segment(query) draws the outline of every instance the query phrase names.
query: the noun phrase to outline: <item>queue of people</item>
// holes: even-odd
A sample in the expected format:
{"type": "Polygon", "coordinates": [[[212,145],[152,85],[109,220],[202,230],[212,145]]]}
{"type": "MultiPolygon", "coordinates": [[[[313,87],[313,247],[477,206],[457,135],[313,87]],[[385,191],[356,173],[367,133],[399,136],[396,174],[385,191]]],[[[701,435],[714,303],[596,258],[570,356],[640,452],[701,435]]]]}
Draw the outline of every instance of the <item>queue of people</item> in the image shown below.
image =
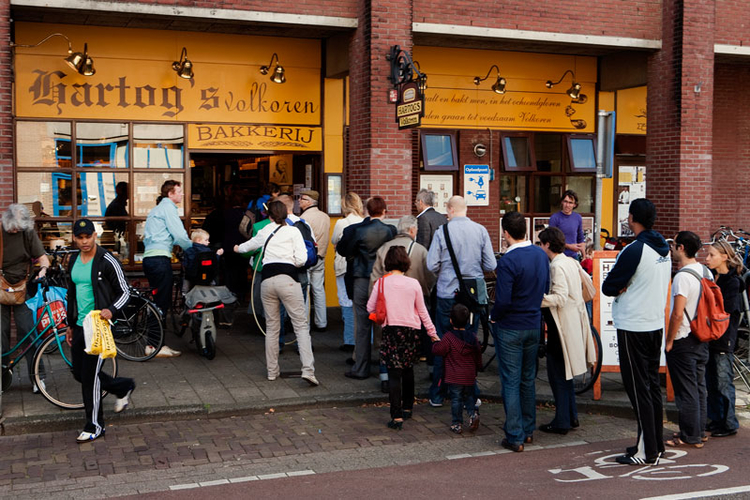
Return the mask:
{"type": "MultiPolygon", "coordinates": [[[[582,288],[580,256],[585,250],[574,191],[565,191],[559,217],[538,235],[538,246],[530,241],[524,216],[516,211],[504,214],[501,221],[502,236],[510,245],[497,260],[486,228],[468,218],[465,199],[456,195],[447,202],[447,218],[433,209],[434,194],[422,189],[415,203],[419,216],[403,216],[395,227],[385,222],[387,207],[384,199],[375,195],[364,203],[354,192],[341,199],[345,217],[336,223],[330,241],[336,252],[334,267],[344,327],[341,349],[352,355],[346,377],[362,381],[372,376],[372,364],[378,364],[382,390],[388,393],[392,410],[388,427],[399,431],[412,416],[415,392],[414,365],[429,353],[433,366],[428,404],[438,408],[451,398],[451,432],[463,433],[463,410],[467,411],[471,431],[479,426],[480,393],[475,379],[481,366],[481,352],[477,336],[480,309],[489,306],[506,418],[501,446],[518,453],[533,441],[534,430],[563,435],[579,426],[573,381],[597,360],[582,288]],[[553,421],[537,426],[535,382],[539,342],[545,323],[547,370],[555,402],[553,421]],[[497,276],[495,302],[489,305],[483,274],[494,270],[497,276]]],[[[738,433],[731,357],[736,341],[739,318],[742,262],[727,243],[721,240],[708,247],[707,265],[715,274],[730,320],[725,335],[709,343],[700,342],[690,329],[700,295],[700,277],[711,275],[695,258],[703,245],[696,234],[683,230],[669,243],[653,229],[657,213],[651,201],[641,198],[630,203],[628,222],[636,240],[622,251],[601,286],[603,295],[616,297],[612,307],[623,382],[637,419],[637,441],[616,461],[631,465],[657,464],[666,446],[702,448],[709,437],[726,437],[738,433]],[[663,340],[679,413],[679,432],[663,437],[662,399],[658,372],[663,340]],[[671,312],[665,332],[665,315],[673,261],[680,267],[671,284],[671,312]]],[[[311,190],[301,193],[302,218],[295,215],[293,197],[276,191],[263,203],[262,220],[254,222],[250,238],[230,248],[236,256],[254,256],[260,312],[265,317],[265,351],[267,379],[273,382],[281,375],[278,360],[285,316],[289,315],[297,340],[302,380],[318,387],[310,330],[324,331],[327,326],[324,285],[324,260],[329,242],[330,218],[318,208],[319,193],[311,190]]],[[[115,412],[126,408],[135,385],[133,379],[115,379],[101,371],[101,360],[83,353],[82,319],[91,309],[100,309],[105,320],[127,303],[127,284],[118,261],[96,243],[96,233],[92,222],[82,218],[73,225],[74,240],[82,252],[70,262],[72,286],[68,312],[75,378],[81,383],[87,422],[77,441],[93,441],[104,434],[100,397],[102,388],[116,394],[115,412]]],[[[189,252],[208,248],[210,233],[196,230],[190,240],[177,212],[184,195],[179,181],[168,180],[161,188],[161,194],[145,223],[143,267],[158,306],[165,312],[170,306],[173,275],[170,254],[175,244],[189,252]]],[[[37,258],[42,276],[50,264],[33,229],[33,220],[24,205],[11,205],[3,215],[1,265],[6,279],[17,279],[37,258]]],[[[20,328],[26,321],[23,310],[3,305],[2,326],[6,346],[11,310],[20,328]]],[[[175,357],[181,353],[164,345],[156,357],[175,357]]]]}

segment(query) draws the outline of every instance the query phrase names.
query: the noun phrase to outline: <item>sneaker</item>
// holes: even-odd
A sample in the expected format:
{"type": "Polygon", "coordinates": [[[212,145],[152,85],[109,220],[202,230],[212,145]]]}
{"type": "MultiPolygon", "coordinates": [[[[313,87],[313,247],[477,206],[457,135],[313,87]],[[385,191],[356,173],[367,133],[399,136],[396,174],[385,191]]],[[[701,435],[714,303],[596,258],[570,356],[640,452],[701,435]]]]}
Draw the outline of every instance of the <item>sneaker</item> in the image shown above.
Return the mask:
{"type": "Polygon", "coordinates": [[[471,431],[473,432],[477,430],[479,426],[480,421],[480,417],[478,412],[474,412],[476,413],[470,418],[469,425],[471,431]]]}
{"type": "Polygon", "coordinates": [[[174,350],[169,347],[165,345],[164,345],[156,355],[157,358],[166,358],[177,357],[181,355],[181,351],[174,350]]]}
{"type": "Polygon", "coordinates": [[[455,423],[457,424],[452,424],[450,427],[451,432],[458,434],[461,434],[462,432],[462,424],[460,423],[455,423]]]}
{"type": "Polygon", "coordinates": [[[154,353],[155,349],[155,348],[149,345],[147,345],[144,350],[145,354],[145,356],[150,356],[154,353]]]}
{"type": "Polygon", "coordinates": [[[661,456],[660,452],[655,458],[649,459],[642,459],[634,456],[628,455],[623,455],[616,458],[616,462],[620,464],[627,465],[658,465],[659,460],[661,456]]]}
{"type": "Polygon", "coordinates": [[[312,386],[320,386],[319,382],[314,375],[302,375],[301,378],[306,381],[312,386]]]}
{"type": "Polygon", "coordinates": [[[83,443],[93,441],[100,437],[104,437],[105,431],[103,428],[100,433],[96,434],[84,431],[80,433],[76,440],[79,443],[83,443]]]}
{"type": "Polygon", "coordinates": [[[132,393],[136,387],[135,383],[133,383],[130,388],[127,392],[125,396],[121,398],[116,398],[114,406],[114,412],[119,413],[125,410],[129,405],[129,398],[132,393]]]}
{"type": "Polygon", "coordinates": [[[270,381],[275,381],[277,379],[277,375],[268,375],[267,379],[270,381]]]}
{"type": "Polygon", "coordinates": [[[433,407],[441,407],[443,406],[443,402],[438,402],[431,400],[433,399],[428,399],[429,405],[433,407]]]}
{"type": "Polygon", "coordinates": [[[482,403],[482,400],[478,398],[477,398],[475,402],[475,408],[477,408],[481,407],[482,403]]]}
{"type": "Polygon", "coordinates": [[[515,444],[511,443],[506,439],[505,438],[501,441],[501,445],[504,449],[505,448],[514,452],[523,452],[524,450],[524,445],[522,444],[515,444]]]}
{"type": "Polygon", "coordinates": [[[33,383],[32,392],[34,394],[40,394],[42,389],[46,391],[46,386],[44,380],[40,380],[38,386],[36,382],[33,383]]]}

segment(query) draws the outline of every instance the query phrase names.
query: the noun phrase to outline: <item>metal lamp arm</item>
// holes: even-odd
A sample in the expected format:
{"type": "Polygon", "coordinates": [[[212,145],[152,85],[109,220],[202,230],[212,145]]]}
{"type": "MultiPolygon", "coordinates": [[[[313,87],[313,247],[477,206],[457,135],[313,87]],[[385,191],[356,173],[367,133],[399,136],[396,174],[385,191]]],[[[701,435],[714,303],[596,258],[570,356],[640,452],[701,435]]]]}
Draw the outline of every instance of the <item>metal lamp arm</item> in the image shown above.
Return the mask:
{"type": "Polygon", "coordinates": [[[35,44],[18,44],[11,42],[10,46],[13,47],[34,48],[39,46],[55,36],[59,36],[64,38],[68,44],[68,52],[71,53],[72,51],[72,46],[71,42],[68,37],[61,33],[52,33],[40,41],[35,44]]]}
{"type": "Polygon", "coordinates": [[[477,86],[481,82],[487,79],[491,73],[493,69],[493,67],[496,71],[499,78],[499,68],[497,65],[493,64],[489,69],[485,77],[484,78],[474,77],[474,82],[477,86]]]}
{"type": "Polygon", "coordinates": [[[571,74],[574,82],[575,80],[575,75],[573,71],[569,69],[564,72],[563,74],[557,82],[552,82],[551,80],[547,81],[547,86],[550,87],[558,84],[561,83],[567,74],[571,74]]]}

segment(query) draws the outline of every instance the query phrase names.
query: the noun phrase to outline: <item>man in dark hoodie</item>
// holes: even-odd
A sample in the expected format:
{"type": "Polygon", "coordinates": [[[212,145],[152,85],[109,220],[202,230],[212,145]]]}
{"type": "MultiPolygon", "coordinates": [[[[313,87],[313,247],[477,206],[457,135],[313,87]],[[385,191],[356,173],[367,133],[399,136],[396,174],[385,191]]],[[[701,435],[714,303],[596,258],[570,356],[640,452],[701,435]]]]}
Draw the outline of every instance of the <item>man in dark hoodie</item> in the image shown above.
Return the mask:
{"type": "Polygon", "coordinates": [[[622,250],[602,285],[602,294],[615,298],[612,307],[612,315],[617,332],[619,360],[622,379],[638,423],[637,444],[628,448],[626,454],[616,459],[618,463],[632,465],[656,464],[664,451],[661,394],[659,382],[659,370],[665,322],[665,310],[671,273],[671,261],[668,243],[660,234],[652,230],[656,217],[656,208],[650,200],[643,198],[632,202],[629,209],[628,224],[636,236],[636,240],[622,250]]]}

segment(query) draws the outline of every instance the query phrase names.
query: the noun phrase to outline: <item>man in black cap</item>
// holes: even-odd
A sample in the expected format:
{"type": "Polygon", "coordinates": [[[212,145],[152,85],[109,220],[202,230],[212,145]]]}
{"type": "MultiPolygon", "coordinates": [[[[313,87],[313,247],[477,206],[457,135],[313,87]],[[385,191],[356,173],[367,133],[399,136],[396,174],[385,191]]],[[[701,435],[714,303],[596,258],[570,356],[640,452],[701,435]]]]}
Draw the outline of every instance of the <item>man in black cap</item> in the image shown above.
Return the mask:
{"type": "Polygon", "coordinates": [[[82,325],[87,314],[94,310],[100,310],[102,319],[109,320],[126,305],[129,299],[129,290],[122,268],[114,256],[96,244],[97,234],[93,223],[87,219],[80,219],[73,224],[73,238],[81,254],[71,256],[68,271],[73,286],[68,289],[67,319],[70,326],[67,332],[67,342],[71,346],[74,378],[82,384],[82,391],[87,423],[76,440],[81,443],[95,440],[105,434],[101,401],[102,390],[112,393],[118,398],[115,402],[114,412],[120,413],[129,405],[129,396],[135,388],[134,379],[121,377],[114,378],[108,374],[101,371],[103,360],[100,355],[90,355],[85,352],[85,339],[82,325]]]}

